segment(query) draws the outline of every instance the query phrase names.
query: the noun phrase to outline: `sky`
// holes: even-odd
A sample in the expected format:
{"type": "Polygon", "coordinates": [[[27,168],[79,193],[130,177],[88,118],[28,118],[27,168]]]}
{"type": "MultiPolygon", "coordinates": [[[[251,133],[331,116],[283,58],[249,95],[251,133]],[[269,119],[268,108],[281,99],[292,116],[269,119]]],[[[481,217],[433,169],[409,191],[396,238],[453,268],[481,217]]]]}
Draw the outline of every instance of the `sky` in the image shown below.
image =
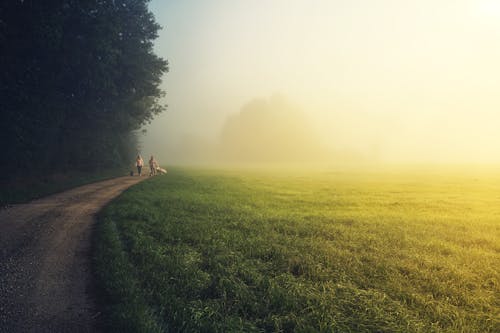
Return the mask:
{"type": "Polygon", "coordinates": [[[500,163],[500,9],[500,1],[488,0],[255,0],[192,0],[176,1],[152,0],[149,6],[162,28],[155,46],[156,53],[169,61],[170,69],[162,84],[168,109],[147,127],[147,134],[142,137],[144,155],[155,154],[168,163],[183,162],[178,152],[190,150],[184,146],[201,144],[197,150],[205,151],[218,144],[223,129],[231,118],[239,114],[244,106],[256,99],[270,99],[277,95],[283,96],[306,116],[312,134],[333,151],[349,151],[356,155],[381,162],[427,163],[500,163]]]}

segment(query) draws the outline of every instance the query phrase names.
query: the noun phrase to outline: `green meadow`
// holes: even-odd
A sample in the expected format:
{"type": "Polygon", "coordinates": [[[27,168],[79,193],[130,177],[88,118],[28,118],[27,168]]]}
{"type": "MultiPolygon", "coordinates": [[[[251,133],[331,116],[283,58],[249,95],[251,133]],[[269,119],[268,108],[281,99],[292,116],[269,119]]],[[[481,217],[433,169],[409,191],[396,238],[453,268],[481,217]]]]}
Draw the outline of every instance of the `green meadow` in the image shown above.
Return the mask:
{"type": "Polygon", "coordinates": [[[101,212],[95,233],[94,268],[98,281],[98,294],[103,313],[103,325],[107,330],[143,332],[483,332],[500,332],[500,170],[426,170],[392,169],[365,171],[317,171],[202,170],[177,168],[169,170],[168,175],[154,177],[128,190],[101,212]]]}

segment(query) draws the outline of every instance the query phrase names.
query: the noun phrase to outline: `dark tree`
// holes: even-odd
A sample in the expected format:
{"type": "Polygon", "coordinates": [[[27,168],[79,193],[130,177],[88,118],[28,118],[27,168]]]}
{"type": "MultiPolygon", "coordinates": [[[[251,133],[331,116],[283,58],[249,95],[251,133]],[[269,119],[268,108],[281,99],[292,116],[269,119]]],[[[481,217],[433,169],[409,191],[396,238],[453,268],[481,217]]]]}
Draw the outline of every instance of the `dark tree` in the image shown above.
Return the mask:
{"type": "Polygon", "coordinates": [[[64,171],[69,168],[87,170],[117,166],[128,161],[136,150],[136,140],[133,133],[165,108],[158,103],[162,93],[159,87],[162,75],[168,71],[167,62],[153,53],[153,42],[160,28],[147,6],[148,0],[51,0],[47,1],[29,0],[8,0],[0,2],[0,97],[2,157],[3,173],[28,172],[23,167],[29,165],[37,165],[30,171],[43,173],[64,171]]]}

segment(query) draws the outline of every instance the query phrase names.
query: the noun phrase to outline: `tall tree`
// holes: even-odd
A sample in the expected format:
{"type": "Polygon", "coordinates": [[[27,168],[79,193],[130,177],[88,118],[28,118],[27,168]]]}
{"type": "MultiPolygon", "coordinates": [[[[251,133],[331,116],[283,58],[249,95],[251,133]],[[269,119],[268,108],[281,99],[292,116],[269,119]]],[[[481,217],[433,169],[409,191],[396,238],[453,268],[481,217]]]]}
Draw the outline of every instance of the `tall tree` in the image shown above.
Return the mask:
{"type": "Polygon", "coordinates": [[[36,162],[39,172],[56,171],[71,168],[87,169],[114,166],[130,158],[129,151],[135,151],[133,133],[165,108],[159,102],[162,95],[160,88],[161,76],[168,71],[168,63],[154,54],[153,43],[160,28],[148,8],[148,0],[65,0],[35,1],[7,0],[0,4],[0,107],[2,117],[0,130],[3,149],[2,164],[13,173],[24,165],[36,162]]]}

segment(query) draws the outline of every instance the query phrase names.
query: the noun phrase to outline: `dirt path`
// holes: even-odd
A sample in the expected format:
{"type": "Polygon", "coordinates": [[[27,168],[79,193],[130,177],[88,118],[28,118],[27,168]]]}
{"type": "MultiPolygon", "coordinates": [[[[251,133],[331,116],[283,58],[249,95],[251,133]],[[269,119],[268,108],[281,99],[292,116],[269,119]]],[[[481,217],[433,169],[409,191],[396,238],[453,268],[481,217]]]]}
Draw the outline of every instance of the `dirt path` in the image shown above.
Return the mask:
{"type": "Polygon", "coordinates": [[[94,215],[107,203],[127,188],[147,177],[123,177],[87,185],[25,204],[16,205],[0,211],[0,332],[95,332],[99,314],[96,309],[91,294],[90,253],[91,235],[94,224],[94,215]]]}

